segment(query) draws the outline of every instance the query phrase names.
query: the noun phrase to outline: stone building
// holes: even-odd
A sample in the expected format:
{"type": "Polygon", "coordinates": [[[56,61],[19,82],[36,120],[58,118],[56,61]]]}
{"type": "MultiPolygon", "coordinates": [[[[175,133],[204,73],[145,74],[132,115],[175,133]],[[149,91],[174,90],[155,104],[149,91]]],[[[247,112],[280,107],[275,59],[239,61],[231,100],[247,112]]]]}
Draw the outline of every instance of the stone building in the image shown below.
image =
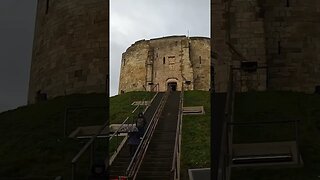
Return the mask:
{"type": "Polygon", "coordinates": [[[235,76],[237,91],[262,90],[285,90],[306,92],[311,93],[320,88],[320,23],[319,19],[320,15],[320,0],[216,0],[212,0],[212,43],[213,51],[217,53],[218,57],[214,61],[216,77],[216,91],[226,91],[226,84],[230,65],[232,65],[235,76]]]}
{"type": "Polygon", "coordinates": [[[183,82],[185,90],[210,90],[210,39],[205,37],[167,36],[169,37],[165,37],[147,40],[140,40],[131,45],[122,55],[120,79],[119,84],[119,93],[122,93],[132,91],[154,91],[152,90],[166,91],[169,86],[175,90],[181,90],[183,82]]]}
{"type": "Polygon", "coordinates": [[[38,0],[32,60],[30,75],[28,98],[28,103],[34,103],[39,97],[51,98],[59,96],[77,93],[105,92],[106,86],[106,79],[108,67],[108,38],[109,34],[108,29],[108,0],[38,0]]]}

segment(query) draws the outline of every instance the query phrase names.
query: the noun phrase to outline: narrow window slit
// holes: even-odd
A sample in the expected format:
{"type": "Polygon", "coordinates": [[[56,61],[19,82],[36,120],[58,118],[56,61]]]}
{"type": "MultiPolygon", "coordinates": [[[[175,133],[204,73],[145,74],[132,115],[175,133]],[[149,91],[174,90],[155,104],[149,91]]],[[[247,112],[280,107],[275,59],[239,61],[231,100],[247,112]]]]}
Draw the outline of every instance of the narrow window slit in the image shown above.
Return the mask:
{"type": "Polygon", "coordinates": [[[44,13],[48,14],[49,6],[50,0],[47,0],[46,3],[46,12],[44,13]]]}

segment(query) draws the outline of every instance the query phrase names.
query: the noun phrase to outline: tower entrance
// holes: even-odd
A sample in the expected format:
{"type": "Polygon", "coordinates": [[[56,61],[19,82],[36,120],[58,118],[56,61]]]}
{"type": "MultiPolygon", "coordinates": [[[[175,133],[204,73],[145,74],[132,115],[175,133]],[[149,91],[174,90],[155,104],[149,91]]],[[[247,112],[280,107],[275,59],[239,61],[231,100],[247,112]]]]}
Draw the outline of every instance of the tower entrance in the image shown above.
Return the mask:
{"type": "Polygon", "coordinates": [[[168,82],[167,85],[167,90],[169,90],[176,91],[177,89],[177,82],[168,82]]]}

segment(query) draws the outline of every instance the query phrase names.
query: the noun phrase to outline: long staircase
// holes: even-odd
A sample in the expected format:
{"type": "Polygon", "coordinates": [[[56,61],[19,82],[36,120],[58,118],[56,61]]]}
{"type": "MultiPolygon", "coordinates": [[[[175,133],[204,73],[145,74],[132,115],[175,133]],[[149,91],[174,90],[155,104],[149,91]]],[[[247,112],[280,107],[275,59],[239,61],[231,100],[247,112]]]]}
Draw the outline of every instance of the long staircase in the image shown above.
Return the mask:
{"type": "Polygon", "coordinates": [[[121,150],[110,167],[110,177],[121,176],[129,176],[129,179],[148,180],[154,179],[157,180],[164,180],[173,179],[174,175],[173,166],[176,158],[175,154],[177,146],[177,126],[179,118],[180,105],[180,98],[181,92],[173,91],[174,92],[160,93],[157,95],[148,109],[146,110],[145,114],[148,124],[148,128],[150,122],[150,131],[147,131],[143,139],[144,143],[141,143],[139,147],[143,144],[143,148],[138,149],[133,160],[129,154],[129,148],[126,144],[121,150]]]}
{"type": "MultiPolygon", "coordinates": [[[[123,176],[126,174],[126,170],[130,163],[131,159],[129,151],[129,146],[125,144],[115,159],[110,168],[110,175],[113,176],[123,176]]],[[[153,116],[153,115],[157,109],[160,102],[164,95],[164,93],[163,92],[159,92],[155,97],[151,104],[148,108],[144,114],[148,124],[150,122],[153,116]]]]}
{"type": "Polygon", "coordinates": [[[176,91],[170,93],[167,101],[161,114],[159,121],[155,130],[148,148],[140,168],[137,175],[136,179],[143,180],[152,180],[166,180],[171,179],[171,171],[174,151],[176,134],[178,116],[179,112],[180,92],[174,92],[176,91]]]}

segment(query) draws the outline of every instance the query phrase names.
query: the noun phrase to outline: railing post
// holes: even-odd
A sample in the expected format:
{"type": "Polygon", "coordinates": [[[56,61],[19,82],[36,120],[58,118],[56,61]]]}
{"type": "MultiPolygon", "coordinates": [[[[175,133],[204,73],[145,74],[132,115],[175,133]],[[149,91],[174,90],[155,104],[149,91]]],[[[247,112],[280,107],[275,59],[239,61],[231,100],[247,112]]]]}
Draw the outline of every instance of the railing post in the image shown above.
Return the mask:
{"type": "Polygon", "coordinates": [[[94,152],[95,154],[94,150],[95,146],[95,141],[93,141],[91,145],[91,149],[90,160],[90,167],[92,167],[94,163],[94,152]]]}
{"type": "Polygon", "coordinates": [[[72,163],[72,171],[71,180],[75,180],[75,163],[72,163]]]}
{"type": "Polygon", "coordinates": [[[296,118],[295,125],[295,129],[296,133],[295,131],[296,137],[296,145],[297,157],[297,161],[300,166],[300,158],[299,143],[299,138],[298,134],[299,136],[298,130],[299,132],[299,126],[298,128],[299,124],[297,119],[296,118]]]}
{"type": "Polygon", "coordinates": [[[67,126],[68,112],[68,107],[65,108],[64,122],[64,137],[68,136],[65,134],[67,134],[66,131],[67,127],[65,126],[67,126]]]}

